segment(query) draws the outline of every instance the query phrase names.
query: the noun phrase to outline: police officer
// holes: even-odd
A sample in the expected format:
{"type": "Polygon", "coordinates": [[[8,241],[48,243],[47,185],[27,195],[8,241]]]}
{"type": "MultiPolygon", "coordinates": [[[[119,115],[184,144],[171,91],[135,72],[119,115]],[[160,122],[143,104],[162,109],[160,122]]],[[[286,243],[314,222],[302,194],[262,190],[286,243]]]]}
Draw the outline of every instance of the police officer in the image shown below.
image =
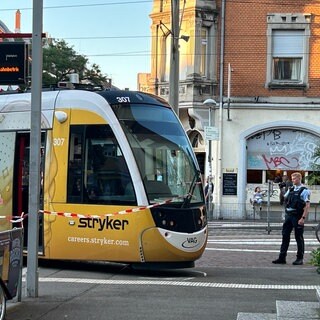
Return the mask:
{"type": "Polygon", "coordinates": [[[294,229],[296,242],[297,242],[297,255],[296,259],[293,263],[293,265],[303,265],[304,247],[304,240],[303,236],[304,228],[304,223],[309,211],[310,205],[310,191],[306,187],[301,184],[302,177],[299,172],[296,172],[291,175],[293,186],[288,190],[284,196],[287,202],[285,210],[285,220],[283,224],[282,231],[282,245],[281,243],[279,258],[271,262],[277,264],[285,264],[286,262],[287,251],[289,246],[290,240],[290,236],[293,229],[294,229]]]}

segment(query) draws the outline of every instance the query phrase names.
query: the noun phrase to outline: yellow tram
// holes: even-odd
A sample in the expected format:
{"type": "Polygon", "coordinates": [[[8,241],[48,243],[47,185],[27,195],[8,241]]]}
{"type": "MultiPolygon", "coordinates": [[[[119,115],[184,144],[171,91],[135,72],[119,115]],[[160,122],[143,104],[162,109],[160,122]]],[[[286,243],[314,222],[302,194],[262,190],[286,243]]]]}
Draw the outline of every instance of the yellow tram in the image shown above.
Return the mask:
{"type": "MultiPolygon", "coordinates": [[[[114,90],[93,92],[81,90],[58,90],[42,92],[41,135],[41,200],[39,216],[39,256],[46,259],[109,261],[151,266],[156,265],[171,267],[191,267],[204,251],[207,239],[207,223],[202,184],[198,165],[190,143],[179,120],[169,105],[158,97],[140,92],[114,90]]],[[[0,215],[9,218],[0,220],[0,229],[7,229],[12,227],[9,217],[28,211],[31,93],[0,94],[0,215]]],[[[23,224],[27,230],[27,217],[23,224]]]]}

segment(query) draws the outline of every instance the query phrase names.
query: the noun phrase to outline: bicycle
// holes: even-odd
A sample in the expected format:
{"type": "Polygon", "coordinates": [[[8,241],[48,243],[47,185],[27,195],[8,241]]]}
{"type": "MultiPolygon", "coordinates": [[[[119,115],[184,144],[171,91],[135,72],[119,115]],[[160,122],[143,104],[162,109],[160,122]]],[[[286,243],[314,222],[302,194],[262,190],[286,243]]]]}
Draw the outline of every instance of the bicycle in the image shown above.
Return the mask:
{"type": "Polygon", "coordinates": [[[4,320],[5,319],[6,309],[6,298],[4,292],[1,287],[0,292],[0,320],[4,320]]]}
{"type": "Polygon", "coordinates": [[[12,297],[8,290],[8,289],[5,284],[1,277],[0,278],[0,320],[4,320],[5,319],[6,311],[6,304],[7,300],[12,299],[12,297]]]}

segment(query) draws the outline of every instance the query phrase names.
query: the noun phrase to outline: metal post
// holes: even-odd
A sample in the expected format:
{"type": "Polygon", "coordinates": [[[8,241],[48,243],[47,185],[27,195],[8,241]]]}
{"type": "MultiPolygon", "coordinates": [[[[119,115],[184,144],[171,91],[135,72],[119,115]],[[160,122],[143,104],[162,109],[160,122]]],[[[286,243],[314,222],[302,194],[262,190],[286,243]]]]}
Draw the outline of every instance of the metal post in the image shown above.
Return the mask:
{"type": "MultiPolygon", "coordinates": [[[[209,184],[210,182],[208,191],[210,195],[213,191],[211,186],[212,170],[212,139],[208,140],[208,168],[209,184]]],[[[209,127],[212,127],[212,107],[213,105],[216,106],[216,101],[212,99],[208,99],[203,102],[203,103],[206,107],[207,104],[209,108],[209,127]]],[[[213,217],[213,212],[212,214],[213,208],[212,203],[212,199],[210,196],[210,199],[208,209],[209,217],[213,217]]]]}
{"type": "Polygon", "coordinates": [[[43,12],[43,0],[33,0],[33,22],[32,45],[32,53],[31,104],[31,124],[30,139],[29,188],[28,229],[28,246],[27,269],[27,295],[30,297],[38,297],[38,252],[39,230],[39,222],[38,218],[40,194],[40,183],[41,129],[41,104],[42,82],[42,34],[43,12]]]}
{"type": "Polygon", "coordinates": [[[220,98],[219,107],[219,130],[218,153],[218,182],[219,180],[218,189],[218,218],[221,219],[223,218],[221,207],[222,207],[222,192],[223,186],[222,175],[223,139],[223,97],[224,75],[224,47],[225,25],[225,12],[226,0],[222,0],[221,7],[221,23],[220,46],[220,68],[219,91],[219,100],[220,98]]]}
{"type": "MultiPolygon", "coordinates": [[[[209,140],[209,144],[208,147],[209,147],[208,152],[208,156],[209,172],[209,177],[211,177],[212,173],[212,147],[211,140],[209,140]]],[[[209,107],[209,127],[213,126],[212,125],[211,118],[211,104],[209,107]]]]}
{"type": "Polygon", "coordinates": [[[270,196],[272,192],[272,190],[271,186],[272,182],[269,179],[268,182],[268,189],[267,206],[267,231],[269,235],[271,231],[270,222],[270,196]]]}
{"type": "MultiPolygon", "coordinates": [[[[209,196],[209,207],[208,205],[209,216],[210,218],[213,217],[212,199],[212,192],[213,194],[212,185],[212,180],[211,182],[212,176],[212,141],[211,138],[208,142],[209,144],[208,155],[209,173],[209,186],[208,190],[209,196]]],[[[210,104],[209,106],[209,125],[211,128],[212,124],[212,120],[211,111],[212,109],[210,104]]]]}
{"type": "Polygon", "coordinates": [[[176,113],[179,118],[179,35],[180,31],[179,22],[179,4],[180,0],[171,0],[171,10],[172,14],[171,19],[172,24],[171,31],[171,55],[170,64],[169,87],[169,103],[172,107],[176,113]]]}

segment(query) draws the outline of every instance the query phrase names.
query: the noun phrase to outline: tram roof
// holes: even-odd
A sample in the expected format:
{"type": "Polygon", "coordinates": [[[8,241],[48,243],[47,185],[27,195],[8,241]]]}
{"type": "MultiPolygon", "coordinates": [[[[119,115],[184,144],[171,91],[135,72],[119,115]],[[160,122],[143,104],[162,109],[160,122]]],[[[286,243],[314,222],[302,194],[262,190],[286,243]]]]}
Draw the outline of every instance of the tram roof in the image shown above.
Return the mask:
{"type": "MultiPolygon", "coordinates": [[[[77,90],[71,89],[64,89],[60,90],[43,91],[42,96],[42,104],[41,108],[42,114],[42,128],[48,128],[52,127],[54,114],[55,110],[63,108],[89,109],[103,116],[106,102],[110,104],[128,103],[132,104],[141,103],[153,105],[155,104],[170,108],[169,104],[163,99],[154,95],[137,91],[118,90],[100,91],[77,90]]],[[[16,93],[10,94],[9,92],[0,94],[0,114],[6,114],[4,123],[0,125],[1,129],[7,130],[14,129],[25,129],[30,128],[31,94],[31,92],[23,93],[16,93]]]]}
{"type": "MultiPolygon", "coordinates": [[[[166,100],[158,96],[152,94],[139,91],[119,90],[110,90],[96,91],[92,90],[70,89],[53,89],[49,90],[43,90],[42,95],[42,110],[53,109],[57,106],[55,104],[57,97],[68,100],[70,97],[74,98],[73,94],[76,93],[79,100],[83,99],[87,99],[90,95],[85,94],[84,92],[89,92],[100,95],[110,104],[119,104],[119,97],[124,97],[129,98],[131,104],[133,104],[142,102],[148,104],[160,104],[167,107],[170,107],[166,100]],[[80,92],[82,96],[80,98],[80,92]]],[[[23,111],[30,110],[31,102],[31,92],[4,91],[0,93],[0,112],[7,111],[23,111]]]]}
{"type": "Polygon", "coordinates": [[[119,103],[119,97],[127,97],[130,99],[130,103],[140,103],[142,102],[148,104],[161,104],[169,107],[169,106],[168,102],[164,99],[158,96],[148,93],[141,92],[139,91],[117,90],[110,90],[108,91],[101,91],[97,92],[107,100],[109,104],[115,104],[119,103]]]}

